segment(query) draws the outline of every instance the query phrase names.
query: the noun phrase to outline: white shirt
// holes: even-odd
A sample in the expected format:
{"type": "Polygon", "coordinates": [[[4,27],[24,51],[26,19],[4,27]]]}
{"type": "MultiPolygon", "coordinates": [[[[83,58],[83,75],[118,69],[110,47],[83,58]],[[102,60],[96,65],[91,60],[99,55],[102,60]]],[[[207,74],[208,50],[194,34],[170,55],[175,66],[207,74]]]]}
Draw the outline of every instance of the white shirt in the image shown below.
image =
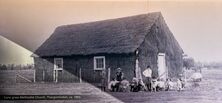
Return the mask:
{"type": "Polygon", "coordinates": [[[152,73],[152,70],[149,68],[143,71],[143,75],[146,77],[151,77],[152,73]]]}

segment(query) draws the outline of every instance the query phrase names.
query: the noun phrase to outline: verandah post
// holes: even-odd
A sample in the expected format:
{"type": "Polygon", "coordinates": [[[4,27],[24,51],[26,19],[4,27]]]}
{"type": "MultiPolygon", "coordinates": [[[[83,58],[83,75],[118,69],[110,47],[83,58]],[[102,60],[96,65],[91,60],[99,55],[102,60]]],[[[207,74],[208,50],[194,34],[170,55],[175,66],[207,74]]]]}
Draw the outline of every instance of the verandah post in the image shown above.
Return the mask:
{"type": "Polygon", "coordinates": [[[82,82],[82,78],[81,73],[82,71],[80,67],[79,74],[79,78],[81,84],[82,82]]]}
{"type": "Polygon", "coordinates": [[[108,68],[108,77],[107,81],[108,83],[106,84],[109,84],[110,80],[110,68],[108,68]]]}

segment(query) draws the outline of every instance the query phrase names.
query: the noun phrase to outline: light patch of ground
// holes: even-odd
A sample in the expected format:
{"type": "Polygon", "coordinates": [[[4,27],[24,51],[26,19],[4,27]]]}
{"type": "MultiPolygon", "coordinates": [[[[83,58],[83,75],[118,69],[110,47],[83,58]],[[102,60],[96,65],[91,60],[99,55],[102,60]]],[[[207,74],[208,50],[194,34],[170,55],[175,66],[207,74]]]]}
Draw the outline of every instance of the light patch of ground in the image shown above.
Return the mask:
{"type": "Polygon", "coordinates": [[[89,84],[67,83],[56,83],[58,84],[50,83],[19,83],[4,85],[6,84],[1,84],[0,86],[0,90],[1,94],[16,94],[20,95],[23,94],[30,95],[28,94],[37,95],[41,94],[44,95],[53,95],[58,94],[63,95],[86,95],[90,98],[83,100],[70,100],[66,101],[62,100],[40,101],[4,101],[2,102],[15,103],[25,103],[23,102],[32,103],[46,102],[49,103],[83,103],[87,102],[92,103],[117,103],[121,102],[132,103],[167,103],[222,103],[222,81],[221,83],[222,77],[222,68],[221,70],[217,69],[213,69],[209,70],[204,70],[202,71],[203,77],[202,82],[199,83],[199,86],[195,87],[193,86],[192,82],[188,82],[188,87],[183,91],[180,92],[176,91],[167,91],[155,92],[149,93],[151,92],[124,93],[110,92],[106,93],[102,92],[97,88],[89,84]]]}
{"type": "MultiPolygon", "coordinates": [[[[153,93],[142,92],[138,93],[126,93],[128,94],[122,93],[112,93],[112,95],[113,95],[120,98],[123,102],[132,103],[138,102],[143,103],[148,103],[146,102],[153,103],[222,103],[222,96],[221,98],[222,92],[222,81],[221,83],[222,77],[222,68],[221,70],[217,69],[213,69],[209,70],[206,70],[202,71],[203,77],[202,83],[201,81],[199,84],[200,85],[195,87],[193,83],[192,82],[188,82],[187,87],[185,90],[180,92],[176,91],[164,91],[153,93]]],[[[194,71],[188,71],[191,73],[194,71]]]]}
{"type": "MultiPolygon", "coordinates": [[[[103,92],[99,89],[89,84],[85,83],[80,84],[78,83],[35,83],[18,83],[15,85],[5,86],[1,86],[0,91],[2,96],[3,95],[81,95],[79,96],[83,99],[75,100],[51,100],[47,101],[41,100],[27,101],[29,100],[23,101],[20,100],[15,102],[24,103],[37,103],[41,102],[54,103],[61,103],[59,102],[66,103],[90,103],[117,103],[122,102],[107,93],[103,92]]],[[[3,101],[6,102],[13,103],[16,101],[3,101]]]]}

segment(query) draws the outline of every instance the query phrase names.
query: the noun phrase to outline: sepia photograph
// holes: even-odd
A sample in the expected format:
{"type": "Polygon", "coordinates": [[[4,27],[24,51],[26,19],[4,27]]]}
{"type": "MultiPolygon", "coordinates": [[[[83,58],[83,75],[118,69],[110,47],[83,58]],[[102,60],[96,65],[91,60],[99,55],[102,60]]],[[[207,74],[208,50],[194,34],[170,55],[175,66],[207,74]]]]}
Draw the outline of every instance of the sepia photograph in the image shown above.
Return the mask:
{"type": "Polygon", "coordinates": [[[220,0],[0,0],[0,103],[222,103],[222,40],[222,1],[220,0]]]}

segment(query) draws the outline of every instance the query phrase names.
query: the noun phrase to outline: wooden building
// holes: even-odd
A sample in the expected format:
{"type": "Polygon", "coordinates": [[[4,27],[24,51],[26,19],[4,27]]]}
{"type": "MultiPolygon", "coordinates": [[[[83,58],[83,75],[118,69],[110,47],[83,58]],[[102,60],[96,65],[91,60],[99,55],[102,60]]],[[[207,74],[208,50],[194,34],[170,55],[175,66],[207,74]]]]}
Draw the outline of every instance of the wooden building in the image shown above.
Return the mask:
{"type": "Polygon", "coordinates": [[[147,65],[150,65],[153,71],[153,75],[156,77],[160,76],[164,78],[170,77],[174,77],[181,73],[182,69],[182,57],[183,51],[179,44],[176,40],[165,22],[163,17],[160,12],[151,13],[133,16],[114,19],[79,24],[67,25],[57,27],[52,35],[35,51],[35,55],[34,60],[36,71],[36,81],[42,81],[69,82],[78,82],[82,80],[92,83],[96,83],[100,81],[101,75],[101,70],[105,69],[107,71],[108,67],[110,69],[110,73],[109,78],[115,77],[116,68],[121,67],[125,77],[129,80],[138,75],[145,69],[147,65]],[[139,73],[138,71],[138,67],[140,67],[139,73]]]}

